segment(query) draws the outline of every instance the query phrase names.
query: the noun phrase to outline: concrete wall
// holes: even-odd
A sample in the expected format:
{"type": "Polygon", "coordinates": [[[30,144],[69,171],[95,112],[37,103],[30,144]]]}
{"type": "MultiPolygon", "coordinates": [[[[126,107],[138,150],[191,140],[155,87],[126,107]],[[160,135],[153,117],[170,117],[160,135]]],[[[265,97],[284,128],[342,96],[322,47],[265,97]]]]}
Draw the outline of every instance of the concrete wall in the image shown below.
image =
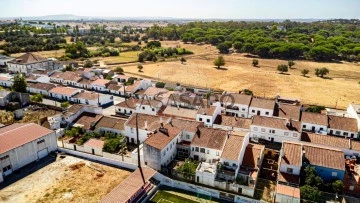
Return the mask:
{"type": "Polygon", "coordinates": [[[300,141],[301,139],[301,133],[296,131],[292,131],[279,129],[270,128],[262,126],[251,125],[251,133],[250,137],[255,138],[260,138],[265,139],[269,141],[271,141],[271,138],[274,138],[274,141],[280,143],[285,140],[292,141],[300,141]],[[276,132],[274,133],[270,133],[270,130],[274,130],[276,132]],[[265,132],[264,133],[262,129],[264,129],[265,132]],[[287,133],[288,133],[288,135],[284,135],[287,133]],[[257,127],[257,131],[256,129],[257,127]]]}
{"type": "Polygon", "coordinates": [[[298,198],[296,198],[280,194],[276,194],[276,196],[275,203],[300,203],[300,199],[298,198]]]}
{"type": "Polygon", "coordinates": [[[327,131],[327,126],[314,124],[310,123],[308,123],[302,122],[302,126],[303,130],[310,131],[312,131],[312,128],[315,127],[315,132],[319,132],[322,127],[323,130],[321,131],[327,131]]]}
{"type": "Polygon", "coordinates": [[[273,109],[266,109],[254,107],[250,107],[249,110],[249,112],[248,117],[250,118],[258,114],[257,113],[259,110],[260,112],[260,116],[272,117],[273,116],[275,105],[273,109]]]}
{"type": "Polygon", "coordinates": [[[146,165],[155,170],[160,171],[161,169],[161,162],[163,161],[161,158],[161,151],[149,145],[145,144],[144,145],[143,149],[144,151],[144,160],[146,165]]]}

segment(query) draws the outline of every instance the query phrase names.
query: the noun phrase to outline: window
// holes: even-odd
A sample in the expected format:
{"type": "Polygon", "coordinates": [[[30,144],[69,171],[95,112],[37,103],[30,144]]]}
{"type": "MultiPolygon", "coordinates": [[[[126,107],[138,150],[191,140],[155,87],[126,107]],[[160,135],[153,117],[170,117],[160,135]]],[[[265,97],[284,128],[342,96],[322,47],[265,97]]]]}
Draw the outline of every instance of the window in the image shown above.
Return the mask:
{"type": "Polygon", "coordinates": [[[200,152],[203,153],[205,153],[205,148],[200,148],[200,152]]]}
{"type": "Polygon", "coordinates": [[[263,128],[261,128],[261,132],[265,132],[265,129],[263,128]]]}
{"type": "Polygon", "coordinates": [[[270,133],[275,134],[275,130],[270,130],[270,133]]]}
{"type": "Polygon", "coordinates": [[[43,140],[38,141],[37,144],[40,144],[45,142],[44,138],[43,140]]]}
{"type": "Polygon", "coordinates": [[[335,177],[337,176],[337,172],[332,172],[332,176],[335,177]]]}
{"type": "Polygon", "coordinates": [[[209,150],[207,150],[207,154],[209,154],[209,150]]]}
{"type": "Polygon", "coordinates": [[[154,107],[153,109],[152,107],[152,111],[155,111],[154,107]]]}
{"type": "Polygon", "coordinates": [[[287,136],[290,134],[288,132],[284,132],[284,135],[287,136]]]}
{"type": "Polygon", "coordinates": [[[11,168],[11,165],[9,165],[3,168],[3,173],[4,173],[9,170],[11,170],[12,166],[11,168]]]}
{"type": "Polygon", "coordinates": [[[216,156],[219,156],[219,151],[216,151],[216,156]]]}
{"type": "Polygon", "coordinates": [[[297,133],[293,133],[293,137],[297,137],[297,133]]]}
{"type": "Polygon", "coordinates": [[[7,155],[5,156],[0,158],[0,162],[2,160],[8,159],[6,158],[9,158],[9,155],[7,155]]]}
{"type": "Polygon", "coordinates": [[[202,122],[202,118],[199,118],[199,121],[202,122]]]}
{"type": "Polygon", "coordinates": [[[346,136],[349,134],[346,132],[344,132],[343,135],[346,136]]]}
{"type": "Polygon", "coordinates": [[[229,166],[229,163],[228,162],[224,162],[225,167],[226,166],[229,166]]]}
{"type": "Polygon", "coordinates": [[[210,119],[207,119],[207,123],[210,123],[210,119]]]}
{"type": "Polygon", "coordinates": [[[163,155],[164,156],[165,156],[166,152],[164,150],[163,155]]]}
{"type": "Polygon", "coordinates": [[[186,134],[186,139],[190,139],[190,135],[186,134]]]}
{"type": "Polygon", "coordinates": [[[245,115],[243,114],[241,114],[241,117],[245,117],[245,115]]]}
{"type": "Polygon", "coordinates": [[[195,151],[198,152],[199,152],[199,147],[195,147],[195,151]]]}
{"type": "Polygon", "coordinates": [[[242,111],[245,111],[245,108],[242,108],[242,111]]]}
{"type": "Polygon", "coordinates": [[[234,167],[238,167],[237,166],[234,162],[232,166],[234,167]]]}
{"type": "Polygon", "coordinates": [[[336,135],[340,135],[342,133],[340,131],[336,131],[335,133],[336,135]]]}
{"type": "Polygon", "coordinates": [[[303,128],[306,128],[306,125],[303,125],[303,128]]]}
{"type": "Polygon", "coordinates": [[[266,115],[269,115],[269,112],[265,112],[266,115]]]}
{"type": "Polygon", "coordinates": [[[258,131],[258,128],[256,127],[254,127],[254,131],[258,131]]]}
{"type": "Polygon", "coordinates": [[[293,173],[293,169],[291,168],[287,168],[287,173],[291,173],[289,174],[293,173]]]}
{"type": "Polygon", "coordinates": [[[252,113],[255,113],[255,110],[252,110],[252,113]]]}
{"type": "Polygon", "coordinates": [[[142,109],[145,110],[145,107],[143,105],[142,109]]]}
{"type": "Polygon", "coordinates": [[[192,147],[192,151],[194,151],[194,147],[192,147]]]}

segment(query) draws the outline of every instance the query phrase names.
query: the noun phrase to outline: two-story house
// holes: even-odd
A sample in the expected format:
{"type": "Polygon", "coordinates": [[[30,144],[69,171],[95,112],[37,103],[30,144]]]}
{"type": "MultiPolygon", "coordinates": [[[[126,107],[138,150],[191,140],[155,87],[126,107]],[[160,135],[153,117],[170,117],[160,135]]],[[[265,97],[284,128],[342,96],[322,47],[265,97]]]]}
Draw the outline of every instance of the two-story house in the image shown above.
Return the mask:
{"type": "Polygon", "coordinates": [[[276,100],[270,99],[269,99],[253,97],[250,104],[248,117],[250,118],[256,115],[258,116],[262,116],[271,117],[274,115],[275,101],[276,100]]]}
{"type": "Polygon", "coordinates": [[[115,113],[118,114],[122,115],[129,116],[134,112],[136,111],[136,108],[138,100],[131,97],[132,98],[126,99],[126,100],[119,103],[115,105],[115,113]]]}
{"type": "Polygon", "coordinates": [[[217,102],[210,106],[204,106],[199,108],[197,112],[196,119],[196,121],[201,122],[202,122],[206,125],[205,126],[211,127],[215,121],[218,115],[221,115],[221,107],[219,102],[217,102]]]}
{"type": "Polygon", "coordinates": [[[295,141],[299,141],[301,138],[301,133],[302,131],[301,126],[301,122],[290,119],[277,118],[273,117],[254,116],[251,126],[251,138],[254,140],[262,139],[273,142],[278,142],[280,143],[285,140],[295,141]]]}
{"type": "Polygon", "coordinates": [[[301,120],[302,124],[302,129],[305,131],[309,131],[314,132],[327,134],[328,126],[328,119],[327,115],[316,113],[306,112],[302,112],[301,120]]]}
{"type": "Polygon", "coordinates": [[[12,73],[23,73],[27,75],[36,70],[52,70],[56,69],[56,67],[54,61],[32,53],[27,53],[18,57],[11,61],[7,62],[8,67],[8,71],[12,73]]]}
{"type": "Polygon", "coordinates": [[[328,130],[328,134],[332,135],[348,137],[349,138],[357,138],[358,130],[358,124],[356,119],[352,118],[342,117],[330,115],[328,115],[328,121],[329,125],[328,130]]]}
{"type": "Polygon", "coordinates": [[[239,117],[241,117],[248,118],[249,108],[252,98],[252,96],[251,95],[239,94],[230,94],[225,97],[223,97],[222,107],[224,108],[224,112],[228,115],[239,117]]]}

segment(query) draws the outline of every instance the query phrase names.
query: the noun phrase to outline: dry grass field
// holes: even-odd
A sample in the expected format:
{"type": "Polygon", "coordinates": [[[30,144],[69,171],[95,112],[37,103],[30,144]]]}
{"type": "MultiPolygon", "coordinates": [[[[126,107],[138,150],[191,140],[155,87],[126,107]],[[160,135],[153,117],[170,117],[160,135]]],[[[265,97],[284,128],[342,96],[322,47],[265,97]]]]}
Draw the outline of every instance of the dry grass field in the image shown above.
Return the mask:
{"type": "MultiPolygon", "coordinates": [[[[259,67],[256,68],[251,65],[253,59],[246,57],[242,54],[236,54],[225,55],[226,64],[223,69],[219,70],[214,67],[213,61],[218,55],[216,48],[208,45],[200,45],[184,44],[180,42],[162,42],[162,47],[179,46],[188,49],[196,53],[191,56],[186,56],[187,60],[186,64],[182,64],[178,61],[153,63],[144,64],[143,72],[140,74],[151,78],[191,85],[233,91],[238,91],[245,88],[251,89],[257,96],[273,97],[278,94],[289,97],[298,98],[304,103],[324,105],[332,107],[338,106],[342,108],[347,107],[350,102],[360,102],[360,69],[360,64],[348,63],[322,63],[307,61],[295,61],[296,65],[286,74],[279,74],[277,70],[277,65],[282,64],[287,64],[287,61],[271,59],[259,59],[259,67]],[[328,80],[314,76],[314,69],[323,67],[327,67],[330,71],[328,80]],[[303,77],[300,72],[304,68],[311,70],[308,77],[303,77]]],[[[139,74],[135,64],[130,66],[124,66],[124,71],[130,74],[139,74]]]]}
{"type": "Polygon", "coordinates": [[[130,172],[107,166],[98,164],[88,161],[70,156],[66,156],[64,159],[60,159],[29,175],[5,188],[0,191],[0,202],[35,202],[33,203],[50,202],[60,203],[69,202],[98,202],[101,198],[112,190],[116,186],[121,183],[124,179],[130,175],[130,172]],[[104,171],[100,173],[98,170],[104,171]]]}

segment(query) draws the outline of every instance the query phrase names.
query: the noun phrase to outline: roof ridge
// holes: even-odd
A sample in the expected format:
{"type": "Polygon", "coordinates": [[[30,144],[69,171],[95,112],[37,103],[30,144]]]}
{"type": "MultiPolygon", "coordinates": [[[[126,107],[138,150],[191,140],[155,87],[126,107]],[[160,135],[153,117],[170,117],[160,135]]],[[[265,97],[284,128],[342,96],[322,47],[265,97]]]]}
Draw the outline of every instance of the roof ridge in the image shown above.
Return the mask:
{"type": "MultiPolygon", "coordinates": [[[[35,124],[33,123],[27,123],[23,124],[17,123],[13,123],[16,124],[21,125],[19,127],[6,131],[2,133],[0,133],[0,137],[1,136],[6,133],[11,132],[20,128],[30,125],[35,124]]],[[[4,127],[7,127],[13,125],[13,124],[9,125],[4,127]]]]}

